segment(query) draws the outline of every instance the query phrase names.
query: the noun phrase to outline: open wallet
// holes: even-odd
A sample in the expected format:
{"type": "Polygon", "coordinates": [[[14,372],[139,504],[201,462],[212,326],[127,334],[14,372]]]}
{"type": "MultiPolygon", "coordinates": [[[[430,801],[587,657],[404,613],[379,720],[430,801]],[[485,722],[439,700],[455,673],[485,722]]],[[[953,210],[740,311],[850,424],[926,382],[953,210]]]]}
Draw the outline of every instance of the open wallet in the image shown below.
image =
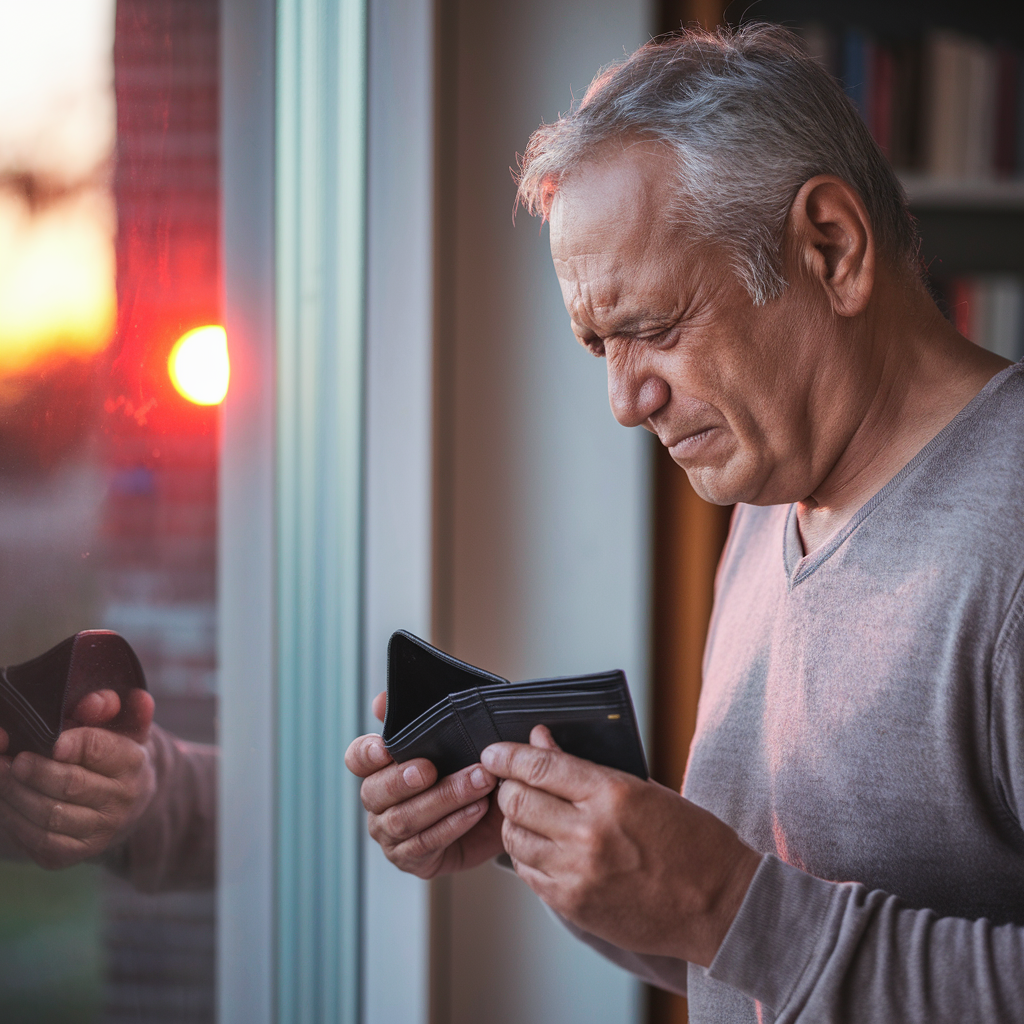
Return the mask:
{"type": "Polygon", "coordinates": [[[581,676],[540,679],[514,683],[452,657],[404,630],[393,633],[388,646],[387,699],[383,733],[384,745],[397,763],[421,756],[432,761],[441,777],[478,762],[484,747],[501,740],[528,743],[531,729],[541,723],[549,728],[556,743],[569,754],[646,779],[649,774],[625,674],[618,670],[581,676]]]}
{"type": "Polygon", "coordinates": [[[135,652],[123,637],[109,630],[90,630],[77,633],[31,661],[0,669],[0,725],[10,737],[6,755],[13,756],[25,750],[51,757],[54,745],[79,701],[90,692],[105,689],[115,690],[122,699],[133,688],[146,689],[144,674],[135,652]]]}

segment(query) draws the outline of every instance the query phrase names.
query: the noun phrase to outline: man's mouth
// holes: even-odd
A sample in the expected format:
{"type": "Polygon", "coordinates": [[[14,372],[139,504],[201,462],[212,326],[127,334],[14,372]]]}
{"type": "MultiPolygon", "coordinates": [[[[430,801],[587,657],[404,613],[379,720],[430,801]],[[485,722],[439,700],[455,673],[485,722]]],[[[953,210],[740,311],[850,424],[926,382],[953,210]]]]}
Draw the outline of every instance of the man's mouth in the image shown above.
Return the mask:
{"type": "Polygon", "coordinates": [[[665,444],[674,459],[690,458],[716,431],[716,426],[706,426],[692,432],[673,442],[665,444]]]}

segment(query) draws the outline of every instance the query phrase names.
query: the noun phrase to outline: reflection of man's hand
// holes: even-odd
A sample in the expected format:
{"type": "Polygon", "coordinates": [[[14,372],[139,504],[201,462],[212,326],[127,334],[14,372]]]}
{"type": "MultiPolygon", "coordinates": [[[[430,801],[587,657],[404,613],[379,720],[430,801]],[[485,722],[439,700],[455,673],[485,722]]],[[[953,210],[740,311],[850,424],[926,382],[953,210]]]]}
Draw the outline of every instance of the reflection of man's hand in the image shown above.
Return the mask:
{"type": "Polygon", "coordinates": [[[564,754],[543,725],[531,732],[531,745],[498,742],[482,754],[483,765],[504,781],[498,791],[498,803],[504,815],[502,840],[519,874],[545,902],[581,929],[634,952],[673,956],[708,967],[735,915],[761,858],[727,825],[668,788],[564,754]]]}
{"type": "MultiPolygon", "coordinates": [[[[12,759],[0,755],[0,824],[32,860],[46,868],[65,868],[97,855],[127,836],[152,799],[155,789],[155,774],[146,744],[153,715],[153,699],[145,690],[132,690],[123,701],[110,689],[89,694],[79,702],[72,717],[77,726],[64,731],[56,742],[52,759],[24,751],[12,759]]],[[[0,753],[7,748],[8,736],[0,729],[0,753]]]]}

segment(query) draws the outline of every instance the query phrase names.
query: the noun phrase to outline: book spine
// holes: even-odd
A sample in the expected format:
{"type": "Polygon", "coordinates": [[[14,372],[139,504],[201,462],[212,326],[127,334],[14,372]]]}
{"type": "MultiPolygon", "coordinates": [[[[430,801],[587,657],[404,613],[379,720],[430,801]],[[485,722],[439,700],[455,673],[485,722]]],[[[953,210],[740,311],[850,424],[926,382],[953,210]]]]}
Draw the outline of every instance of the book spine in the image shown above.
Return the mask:
{"type": "Polygon", "coordinates": [[[892,148],[894,85],[894,59],[892,51],[887,47],[877,44],[872,48],[873,64],[871,79],[872,83],[871,99],[872,105],[871,129],[873,136],[886,156],[891,158],[892,148]]]}
{"type": "Polygon", "coordinates": [[[1024,59],[1018,58],[1017,67],[1016,99],[1015,136],[1014,152],[1015,156],[1015,177],[1024,178],[1024,59]]]}
{"type": "Polygon", "coordinates": [[[869,122],[868,79],[866,60],[867,39],[864,32],[859,29],[849,29],[844,33],[843,41],[842,80],[847,94],[865,121],[869,122]]]}
{"type": "Polygon", "coordinates": [[[924,167],[926,174],[938,178],[954,178],[959,176],[959,163],[956,140],[962,120],[959,116],[960,62],[959,40],[949,32],[936,31],[929,34],[925,48],[925,100],[923,108],[925,149],[924,167]]]}
{"type": "Polygon", "coordinates": [[[1009,179],[1016,171],[1016,141],[1019,68],[1019,54],[1008,46],[1002,45],[997,48],[995,135],[993,158],[994,171],[997,177],[1009,179]]]}
{"type": "Polygon", "coordinates": [[[990,45],[947,29],[931,29],[918,39],[889,41],[875,39],[861,28],[850,27],[839,33],[815,22],[800,27],[799,33],[806,51],[837,77],[871,133],[895,168],[949,181],[1024,178],[1024,53],[1009,44],[990,45]]]}
{"type": "Polygon", "coordinates": [[[995,54],[992,48],[973,40],[965,40],[962,44],[962,72],[964,79],[962,107],[963,127],[963,160],[960,177],[973,180],[984,180],[992,177],[995,134],[996,96],[996,67],[995,54]]]}

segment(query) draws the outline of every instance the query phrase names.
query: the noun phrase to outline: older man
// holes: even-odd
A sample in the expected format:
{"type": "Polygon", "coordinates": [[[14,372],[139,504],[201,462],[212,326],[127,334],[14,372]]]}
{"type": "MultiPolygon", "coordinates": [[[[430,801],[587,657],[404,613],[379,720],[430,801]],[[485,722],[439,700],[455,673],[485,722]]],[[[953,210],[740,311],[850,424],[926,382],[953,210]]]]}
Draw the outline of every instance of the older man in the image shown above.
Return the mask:
{"type": "Polygon", "coordinates": [[[645,47],[597,79],[577,110],[533,135],[523,165],[519,195],[550,222],[552,253],[574,333],[607,363],[611,407],[619,422],[655,432],[703,497],[739,505],[719,572],[697,727],[683,794],[569,757],[538,726],[529,745],[495,744],[472,768],[440,781],[427,761],[393,766],[376,736],[354,740],[346,760],[363,782],[371,832],[396,864],[423,877],[471,866],[505,848],[521,876],[579,937],[648,980],[689,994],[692,1021],[1024,1021],[1024,470],[1024,370],[972,345],[942,319],[920,278],[915,232],[897,179],[839,88],[782,29],[760,26],[721,36],[693,33],[645,47]]]}

